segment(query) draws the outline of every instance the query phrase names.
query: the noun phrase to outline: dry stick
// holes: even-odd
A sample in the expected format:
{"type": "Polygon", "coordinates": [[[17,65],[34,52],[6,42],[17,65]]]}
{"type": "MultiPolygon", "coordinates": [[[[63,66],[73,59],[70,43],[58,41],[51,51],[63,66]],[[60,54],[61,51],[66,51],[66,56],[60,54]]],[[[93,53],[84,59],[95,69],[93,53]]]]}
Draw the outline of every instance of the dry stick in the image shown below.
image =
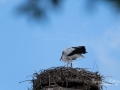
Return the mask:
{"type": "Polygon", "coordinates": [[[30,88],[27,89],[30,90],[30,88]]]}
{"type": "Polygon", "coordinates": [[[40,86],[42,89],[41,80],[41,75],[40,78],[40,86]]]}
{"type": "Polygon", "coordinates": [[[96,60],[95,60],[92,71],[94,70],[94,65],[95,67],[96,60]]]}
{"type": "Polygon", "coordinates": [[[25,80],[20,82],[18,83],[20,83],[28,81],[33,81],[31,80],[25,80]]]}
{"type": "Polygon", "coordinates": [[[39,85],[33,90],[35,90],[41,85],[39,85]]]}
{"type": "Polygon", "coordinates": [[[35,81],[34,77],[34,75],[32,80],[33,82],[32,81],[33,85],[35,84],[34,79],[35,81]]]}
{"type": "Polygon", "coordinates": [[[65,79],[62,84],[62,86],[63,86],[65,79]]]}
{"type": "Polygon", "coordinates": [[[62,84],[62,87],[64,83],[66,79],[66,77],[62,84]]]}
{"type": "Polygon", "coordinates": [[[25,78],[27,78],[31,76],[32,76],[34,75],[30,75],[25,78]]]}
{"type": "Polygon", "coordinates": [[[65,72],[65,77],[66,85],[66,89],[68,85],[67,81],[67,77],[66,73],[68,72],[65,72]]]}
{"type": "Polygon", "coordinates": [[[105,88],[107,90],[107,87],[104,85],[103,85],[105,88]]]}
{"type": "Polygon", "coordinates": [[[41,82],[41,75],[40,77],[40,84],[33,90],[35,90],[40,86],[42,89],[41,82]]]}
{"type": "Polygon", "coordinates": [[[113,77],[111,76],[103,76],[106,77],[113,77]]]}
{"type": "Polygon", "coordinates": [[[49,87],[50,85],[50,75],[48,76],[49,78],[49,87]]]}
{"type": "Polygon", "coordinates": [[[34,71],[36,72],[32,75],[38,75],[37,71],[34,71]]]}
{"type": "Polygon", "coordinates": [[[66,82],[66,89],[68,85],[67,81],[67,78],[65,78],[66,82]]]}
{"type": "Polygon", "coordinates": [[[109,84],[115,85],[116,84],[108,82],[106,81],[102,81],[109,84]]]}
{"type": "Polygon", "coordinates": [[[97,63],[96,64],[98,71],[99,73],[99,69],[97,63]]]}
{"type": "Polygon", "coordinates": [[[33,87],[31,87],[30,90],[33,90],[33,87]]]}
{"type": "MultiPolygon", "coordinates": [[[[63,85],[66,80],[66,77],[62,84],[62,87],[63,85]]],[[[67,81],[66,84],[67,85],[67,81]]],[[[66,86],[66,87],[67,87],[68,86],[66,86]]]]}

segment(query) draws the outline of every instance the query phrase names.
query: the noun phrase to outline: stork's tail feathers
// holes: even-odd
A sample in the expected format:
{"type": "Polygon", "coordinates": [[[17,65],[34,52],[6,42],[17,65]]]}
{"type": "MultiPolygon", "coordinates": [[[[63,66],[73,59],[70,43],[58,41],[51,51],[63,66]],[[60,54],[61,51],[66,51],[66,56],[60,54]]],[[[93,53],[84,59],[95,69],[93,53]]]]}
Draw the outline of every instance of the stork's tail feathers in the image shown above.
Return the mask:
{"type": "Polygon", "coordinates": [[[86,58],[82,55],[81,53],[81,57],[84,58],[86,58]]]}

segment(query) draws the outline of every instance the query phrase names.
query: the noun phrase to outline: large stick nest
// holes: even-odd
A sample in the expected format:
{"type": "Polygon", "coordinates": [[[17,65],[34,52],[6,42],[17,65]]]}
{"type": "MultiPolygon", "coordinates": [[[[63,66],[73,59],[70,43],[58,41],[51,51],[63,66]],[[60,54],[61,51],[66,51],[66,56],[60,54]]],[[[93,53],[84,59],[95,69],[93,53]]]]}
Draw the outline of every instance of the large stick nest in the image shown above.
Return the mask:
{"type": "Polygon", "coordinates": [[[97,72],[93,72],[86,70],[88,69],[83,68],[79,68],[63,67],[52,67],[54,68],[50,68],[46,70],[40,70],[40,73],[34,73],[34,77],[32,81],[33,85],[33,90],[37,90],[46,86],[48,86],[55,85],[63,87],[72,87],[76,85],[80,86],[81,85],[85,85],[91,87],[89,86],[100,87],[102,83],[102,80],[105,78],[102,76],[97,72]]]}

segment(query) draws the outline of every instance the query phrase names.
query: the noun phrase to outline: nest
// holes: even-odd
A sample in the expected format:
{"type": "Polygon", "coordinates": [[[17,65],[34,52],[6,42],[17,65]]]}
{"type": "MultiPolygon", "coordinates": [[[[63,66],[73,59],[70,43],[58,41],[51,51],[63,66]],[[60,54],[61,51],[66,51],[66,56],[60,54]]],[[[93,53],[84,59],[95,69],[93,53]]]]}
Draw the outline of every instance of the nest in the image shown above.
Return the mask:
{"type": "Polygon", "coordinates": [[[105,78],[102,76],[97,72],[93,72],[86,70],[88,69],[83,68],[79,68],[63,67],[53,67],[51,68],[50,68],[46,70],[40,70],[40,73],[34,73],[34,76],[32,82],[33,86],[33,90],[39,90],[45,87],[50,86],[48,87],[52,86],[56,86],[71,88],[71,87],[78,88],[82,86],[84,86],[90,88],[98,88],[93,90],[100,90],[101,86],[102,87],[101,83],[102,85],[102,80],[105,78]]]}

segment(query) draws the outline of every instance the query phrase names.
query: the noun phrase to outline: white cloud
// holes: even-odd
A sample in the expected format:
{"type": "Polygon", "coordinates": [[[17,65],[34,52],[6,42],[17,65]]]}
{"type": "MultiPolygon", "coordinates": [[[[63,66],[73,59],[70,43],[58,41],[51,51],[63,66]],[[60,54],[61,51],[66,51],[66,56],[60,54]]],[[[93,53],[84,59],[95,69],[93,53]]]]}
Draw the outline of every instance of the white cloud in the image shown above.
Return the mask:
{"type": "Polygon", "coordinates": [[[97,55],[98,60],[100,61],[102,65],[100,66],[107,69],[104,71],[109,71],[109,69],[111,73],[113,73],[118,72],[119,68],[119,66],[120,60],[119,62],[120,55],[116,55],[119,53],[120,53],[120,26],[118,25],[114,25],[113,27],[108,29],[109,30],[106,30],[104,34],[100,37],[95,40],[93,40],[92,45],[92,46],[95,51],[97,55]]]}
{"type": "Polygon", "coordinates": [[[6,2],[8,0],[0,0],[0,4],[2,2],[6,2]]]}

